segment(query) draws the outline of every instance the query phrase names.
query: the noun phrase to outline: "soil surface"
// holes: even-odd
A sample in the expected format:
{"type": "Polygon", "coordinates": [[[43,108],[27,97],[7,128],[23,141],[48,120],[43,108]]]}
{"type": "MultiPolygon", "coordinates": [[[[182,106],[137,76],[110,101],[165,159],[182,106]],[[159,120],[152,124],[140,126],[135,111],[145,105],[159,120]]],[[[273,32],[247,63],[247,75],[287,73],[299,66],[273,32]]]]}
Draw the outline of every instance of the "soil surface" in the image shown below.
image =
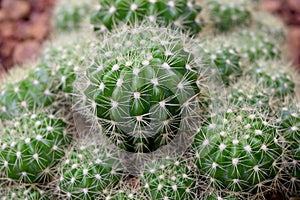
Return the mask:
{"type": "Polygon", "coordinates": [[[41,46],[42,42],[46,39],[50,32],[50,20],[55,0],[0,0],[0,73],[9,69],[15,64],[21,64],[37,55],[41,46]]]}

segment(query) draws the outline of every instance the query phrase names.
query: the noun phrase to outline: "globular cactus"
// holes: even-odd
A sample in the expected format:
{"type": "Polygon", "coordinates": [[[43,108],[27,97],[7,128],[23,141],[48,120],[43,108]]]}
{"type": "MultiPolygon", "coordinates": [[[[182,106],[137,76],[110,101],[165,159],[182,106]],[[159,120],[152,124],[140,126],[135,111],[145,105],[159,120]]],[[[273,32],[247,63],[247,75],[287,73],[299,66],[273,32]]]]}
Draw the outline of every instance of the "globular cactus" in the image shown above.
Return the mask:
{"type": "Polygon", "coordinates": [[[287,189],[289,196],[291,197],[300,195],[300,105],[294,102],[290,102],[285,106],[283,106],[279,112],[279,118],[278,123],[279,129],[286,143],[286,149],[287,153],[285,155],[285,168],[286,169],[282,170],[283,176],[283,184],[287,189]]]}
{"type": "Polygon", "coordinates": [[[247,25],[247,24],[251,24],[252,18],[252,12],[251,5],[248,1],[242,0],[231,0],[227,1],[219,0],[204,0],[203,13],[204,23],[211,28],[215,29],[222,32],[232,31],[234,28],[247,25]]]}
{"type": "Polygon", "coordinates": [[[35,187],[19,185],[20,186],[15,186],[6,188],[4,191],[0,192],[1,198],[1,200],[50,200],[50,199],[47,193],[43,190],[39,189],[35,187]]]}
{"type": "Polygon", "coordinates": [[[86,0],[82,1],[78,0],[61,0],[56,6],[55,10],[54,11],[54,24],[57,31],[72,31],[80,29],[83,26],[89,23],[83,23],[88,20],[89,16],[92,12],[96,10],[96,0],[86,0]]]}
{"type": "Polygon", "coordinates": [[[227,37],[227,41],[226,42],[234,46],[246,61],[251,62],[252,62],[256,61],[260,59],[271,60],[275,60],[281,57],[281,53],[277,43],[270,37],[268,35],[261,31],[253,31],[248,30],[244,31],[240,31],[232,33],[231,35],[227,37]]]}
{"type": "Polygon", "coordinates": [[[0,96],[0,113],[1,119],[7,118],[11,118],[20,112],[32,111],[35,107],[45,107],[52,103],[55,98],[55,95],[53,95],[53,89],[48,84],[52,82],[49,76],[46,71],[35,72],[31,70],[26,78],[15,83],[9,83],[4,86],[1,91],[0,96]]]}
{"type": "Polygon", "coordinates": [[[242,58],[241,54],[236,50],[234,46],[229,44],[223,43],[225,37],[218,37],[220,38],[209,39],[203,40],[199,42],[199,45],[203,62],[208,68],[210,68],[212,78],[218,79],[215,81],[220,81],[226,86],[227,86],[233,83],[242,75],[243,71],[243,67],[241,62],[242,58]]]}
{"type": "Polygon", "coordinates": [[[182,199],[191,200],[196,198],[196,179],[191,168],[188,163],[179,159],[173,159],[167,158],[160,161],[153,161],[141,175],[142,191],[146,199],[177,200],[182,199]]]}
{"type": "Polygon", "coordinates": [[[168,29],[149,26],[142,26],[129,30],[125,27],[105,38],[101,45],[97,45],[93,48],[86,63],[90,63],[88,67],[79,74],[80,78],[76,82],[76,88],[74,92],[76,109],[95,124],[102,127],[107,138],[121,149],[132,152],[151,152],[162,146],[169,144],[183,129],[187,129],[191,132],[198,126],[200,114],[193,111],[201,108],[202,100],[207,91],[204,79],[205,73],[201,71],[202,65],[198,63],[198,59],[190,49],[188,39],[183,35],[168,29]]]}
{"type": "Polygon", "coordinates": [[[60,177],[58,181],[58,191],[61,198],[66,199],[79,199],[87,200],[100,198],[104,198],[109,192],[113,188],[118,184],[121,177],[119,170],[119,164],[117,158],[114,154],[114,152],[104,148],[100,145],[90,142],[86,145],[81,145],[76,149],[70,151],[61,165],[60,170],[60,177]]]}
{"type": "Polygon", "coordinates": [[[144,20],[147,20],[154,23],[158,23],[162,25],[162,26],[171,25],[184,31],[188,31],[192,33],[198,33],[201,29],[201,23],[197,16],[200,12],[201,8],[195,4],[193,0],[140,0],[136,1],[132,0],[101,0],[98,12],[91,17],[91,21],[94,25],[96,30],[104,31],[107,30],[111,30],[116,25],[123,23],[135,24],[144,20]]]}
{"type": "Polygon", "coordinates": [[[236,195],[245,195],[244,198],[251,196],[261,197],[267,190],[276,189],[271,186],[273,181],[277,180],[283,152],[281,141],[273,122],[268,119],[263,113],[254,109],[246,108],[248,109],[230,107],[226,112],[222,112],[212,116],[205,126],[201,127],[200,131],[195,137],[193,148],[196,166],[199,175],[206,180],[209,189],[236,195]]]}
{"type": "Polygon", "coordinates": [[[64,155],[65,153],[65,149],[69,144],[72,138],[67,129],[67,125],[57,116],[39,112],[41,113],[25,114],[19,118],[15,118],[15,122],[10,125],[7,125],[6,129],[3,131],[0,143],[1,144],[0,157],[0,161],[1,165],[0,170],[6,178],[8,178],[17,182],[32,183],[38,182],[42,183],[50,181],[55,171],[55,166],[64,155]]]}
{"type": "Polygon", "coordinates": [[[255,107],[259,110],[265,110],[263,111],[271,110],[272,105],[277,101],[273,99],[273,95],[268,92],[266,88],[248,78],[242,76],[240,80],[229,88],[228,89],[222,97],[225,99],[227,98],[230,103],[241,108],[243,108],[246,106],[255,107]]]}
{"type": "Polygon", "coordinates": [[[269,37],[273,38],[282,45],[285,41],[286,37],[286,29],[284,24],[282,20],[278,17],[269,13],[263,12],[256,12],[254,16],[253,14],[253,28],[263,32],[268,35],[269,35],[269,37]]]}
{"type": "Polygon", "coordinates": [[[296,90],[298,86],[298,82],[296,77],[297,73],[292,67],[287,64],[283,62],[273,61],[266,61],[262,60],[255,63],[247,73],[250,78],[258,84],[266,88],[266,91],[270,94],[280,99],[287,97],[289,98],[295,96],[296,90]]]}

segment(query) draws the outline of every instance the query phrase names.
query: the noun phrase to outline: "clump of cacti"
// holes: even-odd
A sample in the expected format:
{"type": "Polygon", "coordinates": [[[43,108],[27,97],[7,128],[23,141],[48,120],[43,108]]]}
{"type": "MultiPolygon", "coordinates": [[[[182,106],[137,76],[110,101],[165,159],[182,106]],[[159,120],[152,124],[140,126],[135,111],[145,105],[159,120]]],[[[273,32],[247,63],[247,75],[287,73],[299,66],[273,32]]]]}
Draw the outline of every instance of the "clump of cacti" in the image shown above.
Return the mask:
{"type": "Polygon", "coordinates": [[[101,0],[99,6],[99,10],[91,17],[91,21],[94,26],[96,30],[104,31],[113,29],[117,25],[124,23],[134,24],[140,22],[144,20],[148,20],[150,22],[161,24],[162,26],[171,25],[176,28],[184,31],[188,31],[192,33],[198,33],[201,29],[201,22],[198,16],[201,10],[201,8],[192,1],[182,0],[145,0],[137,1],[129,0],[131,1],[124,0],[120,1],[114,0],[101,0]]]}
{"type": "Polygon", "coordinates": [[[250,108],[235,108],[231,106],[226,112],[216,113],[207,121],[207,125],[203,126],[195,137],[195,141],[193,147],[195,158],[195,162],[200,175],[206,179],[208,186],[219,191],[241,192],[257,194],[263,193],[267,188],[271,186],[279,170],[283,151],[280,138],[273,123],[265,114],[250,108]]]}
{"type": "Polygon", "coordinates": [[[21,76],[1,83],[0,104],[0,179],[0,195],[5,199],[94,199],[117,200],[141,199],[152,200],[204,199],[208,200],[267,199],[273,193],[284,193],[287,197],[300,196],[300,132],[298,88],[299,76],[285,61],[280,48],[284,39],[282,25],[270,25],[271,16],[261,17],[248,0],[194,0],[110,0],[67,1],[57,4],[54,18],[57,34],[64,31],[65,36],[55,38],[29,70],[24,70],[21,76]],[[88,30],[89,24],[89,19],[95,30],[88,30]]]}
{"type": "Polygon", "coordinates": [[[105,129],[104,132],[110,141],[122,149],[132,152],[152,152],[164,145],[168,144],[180,133],[180,129],[187,127],[191,130],[196,128],[200,116],[192,111],[201,107],[201,99],[207,94],[204,80],[205,72],[201,73],[201,63],[198,63],[197,55],[192,52],[185,36],[168,29],[142,26],[128,30],[126,27],[115,33],[93,48],[86,62],[91,64],[79,74],[80,78],[77,83],[75,103],[78,109],[84,116],[105,129]]]}

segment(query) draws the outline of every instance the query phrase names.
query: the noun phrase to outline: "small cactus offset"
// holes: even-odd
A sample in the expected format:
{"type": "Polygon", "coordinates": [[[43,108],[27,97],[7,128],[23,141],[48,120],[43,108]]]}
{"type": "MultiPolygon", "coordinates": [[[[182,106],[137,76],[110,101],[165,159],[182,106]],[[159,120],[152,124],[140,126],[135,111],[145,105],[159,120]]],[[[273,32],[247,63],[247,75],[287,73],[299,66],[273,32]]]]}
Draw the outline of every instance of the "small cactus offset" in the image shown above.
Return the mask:
{"type": "Polygon", "coordinates": [[[285,159],[285,167],[286,169],[282,171],[283,173],[283,183],[287,189],[291,196],[295,196],[300,195],[300,105],[292,102],[286,105],[286,106],[282,108],[279,114],[279,129],[281,132],[282,136],[285,140],[287,148],[287,153],[285,159]]]}
{"type": "Polygon", "coordinates": [[[266,88],[266,91],[274,96],[278,98],[284,99],[286,97],[290,97],[294,96],[296,92],[297,80],[294,75],[295,71],[290,66],[280,67],[280,65],[284,63],[270,61],[260,61],[255,63],[248,72],[247,75],[254,81],[266,88]]]}
{"type": "Polygon", "coordinates": [[[84,21],[88,20],[88,16],[95,10],[96,10],[96,0],[61,0],[56,7],[55,11],[54,12],[54,22],[56,30],[57,31],[72,31],[80,29],[84,25],[89,23],[84,23],[84,21]]]}
{"type": "Polygon", "coordinates": [[[15,186],[13,187],[8,189],[8,187],[5,191],[1,192],[0,191],[1,199],[2,200],[50,200],[50,199],[48,195],[45,191],[34,187],[28,186],[15,186]]]}
{"type": "Polygon", "coordinates": [[[216,114],[211,117],[206,126],[203,126],[195,137],[195,141],[193,147],[195,154],[195,161],[199,175],[207,180],[208,187],[218,191],[226,191],[230,194],[240,194],[244,193],[249,195],[253,194],[258,196],[263,194],[266,190],[271,188],[272,182],[277,175],[280,167],[281,159],[281,155],[283,151],[281,142],[273,123],[262,113],[255,110],[248,109],[232,108],[223,113],[216,114]]]}
{"type": "Polygon", "coordinates": [[[149,198],[146,199],[161,199],[178,200],[182,199],[191,200],[196,198],[196,179],[190,166],[184,161],[178,159],[174,159],[166,158],[161,162],[153,161],[141,175],[142,189],[143,193],[149,198]]]}
{"type": "Polygon", "coordinates": [[[252,19],[251,11],[251,5],[248,1],[244,0],[232,0],[228,1],[218,0],[205,0],[205,5],[204,9],[208,9],[204,11],[204,15],[205,21],[206,23],[219,31],[224,32],[230,31],[234,29],[235,27],[244,26],[251,23],[252,19]]]}
{"type": "Polygon", "coordinates": [[[60,170],[60,177],[58,181],[58,188],[59,196],[64,199],[77,199],[79,198],[85,200],[94,199],[106,196],[112,188],[113,189],[118,184],[121,177],[120,173],[117,169],[120,167],[116,157],[112,151],[105,149],[100,145],[92,144],[87,145],[82,145],[75,149],[69,152],[66,158],[61,165],[60,170]]]}
{"type": "Polygon", "coordinates": [[[32,183],[40,182],[41,183],[49,182],[53,178],[55,171],[55,166],[64,155],[65,151],[71,140],[71,135],[68,133],[67,126],[60,118],[51,114],[39,113],[33,114],[25,114],[16,120],[14,124],[10,125],[3,131],[1,139],[0,161],[1,165],[0,171],[4,174],[5,178],[8,178],[17,182],[32,183]]]}
{"type": "Polygon", "coordinates": [[[237,51],[233,45],[227,44],[222,44],[224,37],[220,37],[218,38],[214,38],[213,40],[209,39],[200,42],[200,50],[205,64],[206,64],[207,68],[211,68],[211,76],[217,79],[219,78],[222,80],[215,80],[220,81],[226,86],[227,86],[233,83],[242,75],[243,71],[241,62],[242,60],[241,54],[237,51]]]}
{"type": "Polygon", "coordinates": [[[192,33],[198,33],[201,29],[201,23],[197,16],[200,12],[201,8],[195,4],[193,0],[123,0],[119,1],[115,0],[100,0],[99,2],[100,4],[98,12],[93,15],[91,19],[92,24],[94,24],[96,30],[104,31],[113,29],[115,25],[118,25],[122,23],[126,23],[135,24],[136,22],[140,22],[144,20],[148,20],[149,22],[158,23],[162,25],[162,26],[171,25],[184,31],[188,31],[192,33]]]}
{"type": "Polygon", "coordinates": [[[207,93],[204,78],[205,74],[201,72],[201,65],[189,48],[189,44],[186,37],[169,29],[143,26],[127,30],[126,27],[104,39],[103,43],[93,48],[88,61],[90,64],[84,72],[80,72],[75,92],[75,103],[79,111],[88,119],[92,120],[103,128],[108,139],[120,148],[130,152],[152,152],[162,146],[170,143],[179,133],[181,129],[187,128],[191,130],[197,128],[200,115],[191,110],[201,108],[201,100],[207,93]]]}

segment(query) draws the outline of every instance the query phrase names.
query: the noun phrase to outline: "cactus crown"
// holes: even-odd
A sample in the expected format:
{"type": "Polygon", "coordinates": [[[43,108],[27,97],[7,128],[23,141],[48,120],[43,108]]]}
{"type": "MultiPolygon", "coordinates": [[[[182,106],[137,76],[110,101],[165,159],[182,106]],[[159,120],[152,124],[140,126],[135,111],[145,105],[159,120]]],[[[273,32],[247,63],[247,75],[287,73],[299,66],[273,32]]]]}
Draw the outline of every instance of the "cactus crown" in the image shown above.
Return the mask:
{"type": "Polygon", "coordinates": [[[200,116],[192,110],[199,108],[200,99],[206,91],[203,74],[201,74],[201,65],[191,50],[188,42],[184,35],[176,33],[169,29],[143,26],[129,30],[125,27],[104,40],[102,45],[96,44],[89,56],[89,66],[81,74],[74,93],[76,95],[75,102],[79,105],[77,109],[84,113],[85,117],[92,120],[103,128],[105,133],[111,141],[121,148],[133,152],[151,152],[171,142],[181,128],[188,128],[192,130],[196,121],[187,121],[200,116]]]}

